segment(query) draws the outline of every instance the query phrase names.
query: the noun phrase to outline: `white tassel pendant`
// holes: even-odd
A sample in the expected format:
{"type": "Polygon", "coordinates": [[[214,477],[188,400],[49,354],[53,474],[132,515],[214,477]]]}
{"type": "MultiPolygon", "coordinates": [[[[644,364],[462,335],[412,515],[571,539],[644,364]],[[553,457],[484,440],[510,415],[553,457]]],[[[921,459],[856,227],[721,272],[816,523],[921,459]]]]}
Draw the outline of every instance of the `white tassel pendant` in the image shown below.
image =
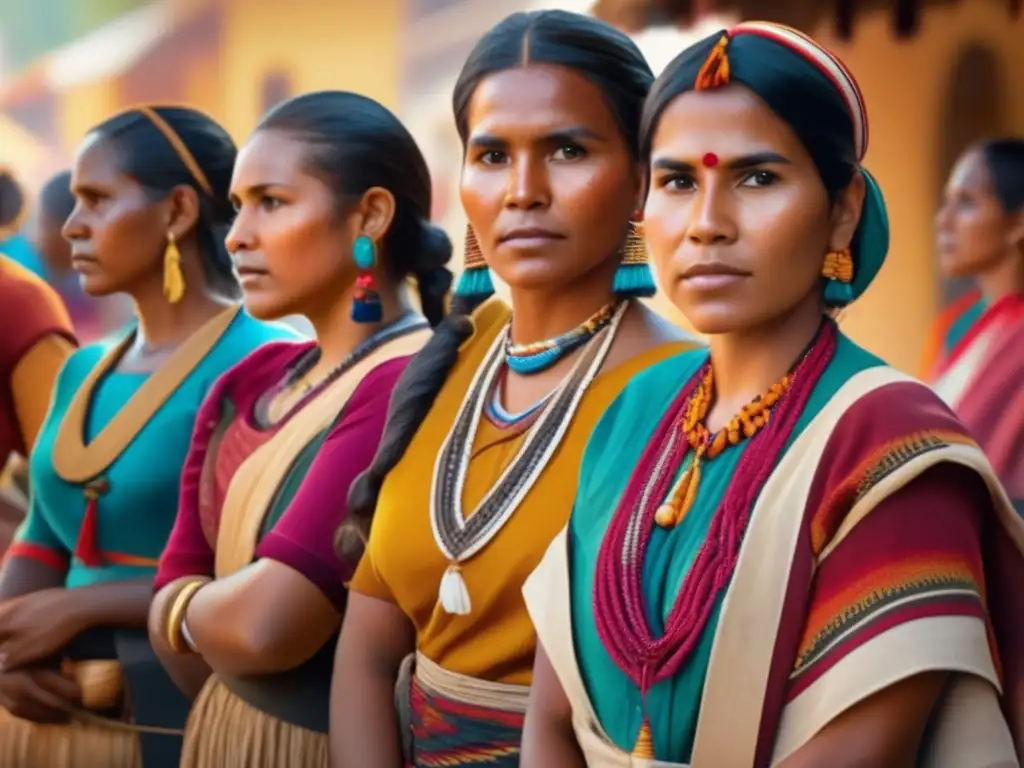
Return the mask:
{"type": "Polygon", "coordinates": [[[468,615],[471,611],[471,603],[466,584],[461,574],[461,567],[456,563],[452,563],[446,570],[440,583],[439,596],[440,603],[446,612],[453,615],[468,615]]]}

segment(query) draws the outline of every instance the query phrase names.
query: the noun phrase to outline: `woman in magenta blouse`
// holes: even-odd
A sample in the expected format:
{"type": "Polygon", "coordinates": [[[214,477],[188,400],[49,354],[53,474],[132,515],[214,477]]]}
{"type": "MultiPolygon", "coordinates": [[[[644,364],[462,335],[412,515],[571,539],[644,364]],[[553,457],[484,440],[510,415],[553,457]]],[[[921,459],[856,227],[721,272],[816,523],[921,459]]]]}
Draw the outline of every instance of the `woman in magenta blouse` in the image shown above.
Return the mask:
{"type": "Polygon", "coordinates": [[[381,437],[391,392],[401,372],[443,317],[443,301],[452,277],[444,267],[452,251],[447,237],[428,222],[432,189],[426,164],[412,137],[395,117],[378,103],[351,93],[325,92],[302,96],[282,104],[266,116],[239,155],[231,190],[239,214],[228,239],[249,312],[258,317],[306,316],[317,333],[315,342],[268,344],[224,375],[203,404],[182,478],[182,499],[177,522],[161,561],[150,619],[150,634],[170,674],[195,701],[186,730],[182,766],[194,768],[269,768],[282,765],[327,766],[329,693],[334,645],[347,599],[345,585],[356,565],[336,557],[332,537],[344,515],[349,484],[370,464],[381,437]],[[406,287],[409,277],[416,278],[423,315],[412,309],[406,287]]]}

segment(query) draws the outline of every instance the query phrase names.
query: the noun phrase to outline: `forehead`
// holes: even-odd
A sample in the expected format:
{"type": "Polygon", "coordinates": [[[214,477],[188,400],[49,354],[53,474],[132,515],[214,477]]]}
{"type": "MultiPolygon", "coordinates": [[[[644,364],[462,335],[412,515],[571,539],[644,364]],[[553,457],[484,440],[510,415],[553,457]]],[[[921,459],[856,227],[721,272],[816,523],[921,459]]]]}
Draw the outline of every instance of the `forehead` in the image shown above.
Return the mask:
{"type": "Polygon", "coordinates": [[[618,132],[618,126],[604,95],[598,87],[583,75],[565,67],[549,65],[532,65],[522,68],[506,70],[489,75],[478,84],[469,105],[468,124],[470,134],[487,134],[509,139],[528,138],[563,128],[584,126],[604,136],[610,136],[618,132]]]}
{"type": "Polygon", "coordinates": [[[982,153],[976,149],[964,154],[957,162],[950,175],[948,186],[952,189],[971,189],[986,192],[991,192],[992,188],[990,175],[982,153]]]}
{"type": "Polygon", "coordinates": [[[232,190],[263,184],[292,182],[300,175],[305,175],[303,171],[308,145],[290,132],[273,129],[257,130],[241,149],[236,160],[232,183],[232,190]]]}
{"type": "Polygon", "coordinates": [[[121,171],[116,149],[106,137],[96,133],[90,133],[77,149],[72,169],[70,184],[72,188],[86,184],[110,184],[131,181],[121,171]]]}
{"type": "Polygon", "coordinates": [[[662,112],[652,142],[652,156],[697,157],[709,152],[717,154],[724,159],[766,151],[774,151],[796,162],[802,159],[810,160],[795,132],[749,89],[739,86],[700,91],[689,91],[675,98],[662,112]]]}

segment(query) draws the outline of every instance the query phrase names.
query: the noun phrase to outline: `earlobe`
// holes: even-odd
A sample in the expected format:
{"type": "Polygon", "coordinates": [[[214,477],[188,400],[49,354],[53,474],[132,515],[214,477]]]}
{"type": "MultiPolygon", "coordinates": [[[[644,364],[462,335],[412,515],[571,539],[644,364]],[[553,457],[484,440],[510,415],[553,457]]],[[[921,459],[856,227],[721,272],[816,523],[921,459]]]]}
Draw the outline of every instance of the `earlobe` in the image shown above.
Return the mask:
{"type": "Polygon", "coordinates": [[[649,186],[650,182],[646,167],[639,163],[636,170],[637,191],[634,209],[643,211],[649,191],[649,186]]]}
{"type": "Polygon", "coordinates": [[[167,230],[179,241],[196,226],[200,213],[200,206],[198,194],[192,186],[182,185],[173,189],[170,198],[170,207],[167,225],[167,230]]]}
{"type": "Polygon", "coordinates": [[[382,187],[373,187],[364,192],[359,206],[362,220],[359,232],[375,242],[382,241],[390,228],[396,212],[396,202],[393,194],[388,190],[382,187]]]}
{"type": "Polygon", "coordinates": [[[838,252],[850,247],[861,218],[866,192],[866,181],[858,169],[854,174],[849,185],[839,195],[834,204],[832,233],[829,244],[831,251],[838,252]]]}

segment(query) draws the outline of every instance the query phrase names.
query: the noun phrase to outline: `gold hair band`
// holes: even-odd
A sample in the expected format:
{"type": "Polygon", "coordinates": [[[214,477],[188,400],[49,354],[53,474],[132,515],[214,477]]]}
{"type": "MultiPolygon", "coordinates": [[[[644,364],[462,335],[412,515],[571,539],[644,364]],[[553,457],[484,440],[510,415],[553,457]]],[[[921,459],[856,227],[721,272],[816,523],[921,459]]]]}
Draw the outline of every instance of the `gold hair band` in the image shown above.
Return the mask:
{"type": "Polygon", "coordinates": [[[153,108],[146,106],[138,106],[137,111],[148,119],[165,137],[182,161],[195,180],[206,193],[212,197],[215,195],[207,177],[188,148],[177,133],[153,108]]]}

